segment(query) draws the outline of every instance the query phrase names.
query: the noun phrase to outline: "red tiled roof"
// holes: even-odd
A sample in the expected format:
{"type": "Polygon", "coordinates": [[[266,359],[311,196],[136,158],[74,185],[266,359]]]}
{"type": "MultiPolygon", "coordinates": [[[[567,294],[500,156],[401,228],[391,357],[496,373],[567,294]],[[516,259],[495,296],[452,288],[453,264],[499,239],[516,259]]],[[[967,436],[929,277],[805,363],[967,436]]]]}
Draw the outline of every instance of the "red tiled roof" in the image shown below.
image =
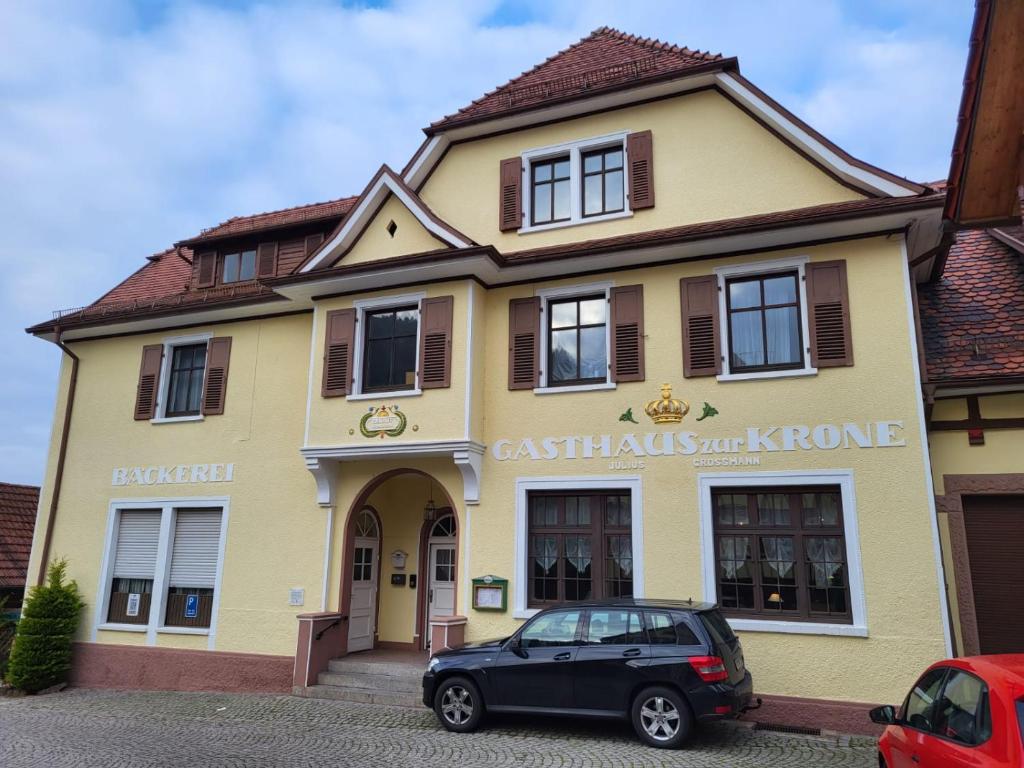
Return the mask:
{"type": "Polygon", "coordinates": [[[0,482],[0,587],[25,587],[26,578],[39,497],[40,487],[4,483],[0,482]]]}
{"type": "Polygon", "coordinates": [[[920,311],[929,378],[934,381],[965,380],[1006,376],[1024,376],[1024,263],[1020,254],[998,240],[987,230],[967,230],[958,233],[949,253],[943,276],[933,283],[920,286],[919,291],[920,311]]]}
{"type": "Polygon", "coordinates": [[[342,217],[353,207],[359,196],[350,196],[334,200],[297,206],[285,209],[244,216],[233,217],[213,227],[206,229],[200,235],[180,242],[192,244],[225,237],[244,234],[327,219],[342,217]]]}
{"type": "Polygon", "coordinates": [[[187,288],[192,273],[191,250],[187,248],[171,248],[149,257],[147,263],[99,299],[93,305],[114,305],[148,300],[182,292],[187,288]]]}
{"type": "Polygon", "coordinates": [[[661,78],[718,63],[730,62],[722,56],[632,35],[607,27],[601,27],[586,37],[456,112],[433,123],[427,132],[445,129],[458,124],[492,118],[502,114],[536,108],[551,102],[586,96],[622,84],[661,78]]]}

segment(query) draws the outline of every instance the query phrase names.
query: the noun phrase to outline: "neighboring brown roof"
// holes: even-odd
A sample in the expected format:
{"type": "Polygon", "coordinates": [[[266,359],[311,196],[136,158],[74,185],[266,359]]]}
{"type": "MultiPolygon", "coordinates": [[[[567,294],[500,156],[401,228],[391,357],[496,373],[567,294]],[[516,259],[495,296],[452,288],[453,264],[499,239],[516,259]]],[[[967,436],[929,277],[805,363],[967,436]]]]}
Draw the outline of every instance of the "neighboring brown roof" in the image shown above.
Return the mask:
{"type": "Polygon", "coordinates": [[[456,112],[434,123],[426,130],[428,134],[460,125],[536,108],[558,102],[587,97],[628,84],[633,85],[709,69],[735,67],[735,59],[628,34],[608,27],[600,27],[584,38],[456,112]]]}
{"type": "Polygon", "coordinates": [[[266,230],[343,217],[353,206],[358,199],[356,195],[334,200],[297,206],[290,208],[245,216],[233,217],[213,227],[204,230],[200,235],[180,242],[179,244],[196,244],[231,236],[242,235],[266,230]]]}
{"type": "Polygon", "coordinates": [[[919,286],[919,301],[928,375],[932,382],[972,380],[1024,376],[1024,263],[1020,254],[997,239],[988,230],[966,230],[957,233],[955,243],[951,246],[943,275],[933,283],[919,286]]]}
{"type": "Polygon", "coordinates": [[[25,586],[40,490],[39,487],[4,483],[0,482],[0,588],[21,587],[25,586]]]}

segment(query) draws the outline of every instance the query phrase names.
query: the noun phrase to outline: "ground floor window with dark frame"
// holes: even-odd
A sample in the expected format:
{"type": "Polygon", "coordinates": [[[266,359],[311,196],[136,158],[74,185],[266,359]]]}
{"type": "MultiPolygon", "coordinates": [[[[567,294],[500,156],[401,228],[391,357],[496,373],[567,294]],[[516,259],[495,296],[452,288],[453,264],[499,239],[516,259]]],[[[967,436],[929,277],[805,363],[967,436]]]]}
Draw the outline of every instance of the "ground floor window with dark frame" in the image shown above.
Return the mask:
{"type": "Polygon", "coordinates": [[[719,603],[727,616],[837,623],[851,623],[852,619],[841,494],[838,487],[773,488],[721,488],[712,492],[716,582],[719,603]]]}
{"type": "Polygon", "coordinates": [[[540,607],[553,603],[608,597],[629,597],[633,595],[633,564],[631,495],[627,490],[602,491],[535,492],[528,495],[528,607],[540,607]]]}

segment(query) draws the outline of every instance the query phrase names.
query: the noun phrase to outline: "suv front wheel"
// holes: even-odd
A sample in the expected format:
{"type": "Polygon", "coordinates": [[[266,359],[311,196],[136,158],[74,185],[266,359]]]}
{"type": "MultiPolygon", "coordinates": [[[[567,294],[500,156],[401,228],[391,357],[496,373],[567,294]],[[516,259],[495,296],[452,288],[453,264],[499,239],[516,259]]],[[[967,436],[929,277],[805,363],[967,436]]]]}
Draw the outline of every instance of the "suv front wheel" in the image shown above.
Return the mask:
{"type": "Polygon", "coordinates": [[[483,715],[483,701],[478,688],[470,679],[462,677],[452,677],[441,683],[434,696],[434,710],[442,725],[451,732],[466,733],[476,730],[480,723],[483,715]]]}
{"type": "Polygon", "coordinates": [[[661,748],[675,748],[681,746],[688,738],[692,729],[693,721],[689,706],[681,695],[672,689],[661,687],[652,687],[644,690],[635,698],[632,708],[632,721],[637,735],[650,746],[661,748]]]}

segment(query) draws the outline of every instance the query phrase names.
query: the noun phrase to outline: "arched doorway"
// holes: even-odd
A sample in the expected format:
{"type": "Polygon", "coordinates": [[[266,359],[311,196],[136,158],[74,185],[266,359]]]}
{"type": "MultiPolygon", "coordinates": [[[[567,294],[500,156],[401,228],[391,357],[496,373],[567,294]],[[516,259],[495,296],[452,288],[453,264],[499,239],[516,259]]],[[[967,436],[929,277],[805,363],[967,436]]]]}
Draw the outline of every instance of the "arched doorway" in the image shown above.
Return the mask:
{"type": "Polygon", "coordinates": [[[456,603],[457,526],[454,514],[447,512],[438,517],[436,521],[430,523],[426,542],[427,586],[426,626],[422,630],[424,638],[430,638],[429,621],[436,617],[454,615],[456,603]]]}
{"type": "Polygon", "coordinates": [[[373,648],[376,629],[380,565],[380,524],[372,508],[366,507],[359,512],[354,522],[353,554],[350,571],[351,575],[348,646],[349,652],[373,648]]]}

